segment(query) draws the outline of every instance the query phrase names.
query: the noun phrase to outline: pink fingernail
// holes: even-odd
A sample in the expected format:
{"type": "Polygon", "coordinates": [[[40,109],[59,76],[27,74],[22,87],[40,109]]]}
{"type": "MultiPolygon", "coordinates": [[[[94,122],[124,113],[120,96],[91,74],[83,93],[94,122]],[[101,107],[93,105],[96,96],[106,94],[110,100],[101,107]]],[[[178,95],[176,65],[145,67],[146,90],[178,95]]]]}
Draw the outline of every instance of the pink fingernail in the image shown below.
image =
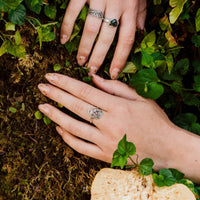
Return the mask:
{"type": "Polygon", "coordinates": [[[59,134],[63,134],[63,129],[61,127],[57,126],[56,129],[59,134]]]}
{"type": "Polygon", "coordinates": [[[65,44],[67,42],[68,38],[68,36],[66,35],[62,35],[60,40],[61,44],[65,44]]]}
{"type": "Polygon", "coordinates": [[[49,109],[47,105],[45,104],[41,104],[43,105],[39,105],[38,107],[40,111],[46,114],[50,113],[49,112],[49,109]]]}
{"type": "Polygon", "coordinates": [[[83,65],[86,61],[86,57],[84,56],[79,56],[78,59],[78,63],[79,65],[83,65]]]}
{"type": "Polygon", "coordinates": [[[45,75],[45,78],[49,81],[53,83],[57,82],[58,80],[58,76],[57,75],[53,73],[54,74],[51,73],[49,73],[45,75]]]}
{"type": "Polygon", "coordinates": [[[90,77],[92,74],[96,74],[96,73],[98,70],[98,68],[94,66],[91,66],[90,69],[89,73],[90,77]]]}
{"type": "Polygon", "coordinates": [[[38,87],[41,92],[45,95],[49,92],[49,87],[45,84],[39,84],[38,87]]]}
{"type": "Polygon", "coordinates": [[[111,79],[116,79],[118,76],[120,72],[121,71],[117,68],[114,68],[111,73],[111,79]]]}

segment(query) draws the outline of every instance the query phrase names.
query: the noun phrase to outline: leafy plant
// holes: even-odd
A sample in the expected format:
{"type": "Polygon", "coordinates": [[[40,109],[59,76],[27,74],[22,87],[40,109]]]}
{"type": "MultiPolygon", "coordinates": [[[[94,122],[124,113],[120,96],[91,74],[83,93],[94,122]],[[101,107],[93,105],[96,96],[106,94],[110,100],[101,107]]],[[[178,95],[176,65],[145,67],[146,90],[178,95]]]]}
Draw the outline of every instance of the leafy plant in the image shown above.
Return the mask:
{"type": "Polygon", "coordinates": [[[127,163],[127,161],[128,157],[133,164],[134,165],[130,166],[134,168],[137,167],[139,172],[142,176],[146,176],[152,174],[153,180],[155,184],[159,187],[168,186],[170,186],[176,183],[181,183],[185,185],[199,198],[200,198],[199,189],[199,187],[195,187],[194,183],[193,182],[189,180],[184,178],[184,174],[175,169],[171,168],[168,169],[164,168],[160,169],[158,173],[157,174],[153,168],[154,163],[151,158],[147,158],[143,159],[138,165],[137,159],[136,158],[136,162],[130,157],[136,154],[136,149],[135,145],[131,142],[126,141],[126,133],[120,141],[119,141],[117,150],[113,153],[112,164],[111,162],[111,167],[119,166],[122,170],[124,168],[127,163]]]}

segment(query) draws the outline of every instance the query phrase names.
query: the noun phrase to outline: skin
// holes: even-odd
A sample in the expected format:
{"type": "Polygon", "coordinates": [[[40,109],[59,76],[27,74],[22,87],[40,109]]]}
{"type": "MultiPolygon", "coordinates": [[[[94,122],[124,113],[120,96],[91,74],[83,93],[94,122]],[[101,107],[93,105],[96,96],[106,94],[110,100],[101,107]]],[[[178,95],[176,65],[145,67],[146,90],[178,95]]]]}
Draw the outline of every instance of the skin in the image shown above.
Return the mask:
{"type": "MultiPolygon", "coordinates": [[[[119,20],[119,29],[118,40],[115,51],[113,59],[110,66],[110,73],[112,79],[116,79],[123,68],[125,64],[130,52],[134,42],[135,38],[136,27],[139,29],[144,29],[144,25],[146,16],[146,0],[92,0],[88,1],[84,0],[71,0],[66,10],[66,11],[61,28],[61,32],[60,37],[61,44],[65,44],[69,40],[72,33],[75,21],[84,5],[88,3],[90,8],[101,11],[103,12],[105,17],[109,19],[115,19],[119,20]]],[[[109,49],[114,39],[118,27],[112,27],[107,23],[102,21],[102,19],[89,15],[88,14],[85,24],[77,55],[77,60],[79,65],[83,65],[89,60],[88,65],[87,65],[90,70],[89,76],[96,73],[99,68],[102,64],[109,49]]]]}
{"type": "MultiPolygon", "coordinates": [[[[111,163],[113,153],[117,148],[118,143],[126,133],[127,135],[127,140],[134,143],[136,145],[139,161],[147,157],[154,159],[154,169],[158,170],[162,168],[175,168],[185,173],[186,177],[200,184],[200,137],[176,126],[171,122],[163,111],[153,100],[145,99],[137,94],[135,90],[127,85],[115,80],[105,80],[96,75],[93,75],[93,81],[99,89],[93,87],[87,84],[66,76],[60,74],[52,73],[45,76],[50,84],[39,84],[40,91],[46,96],[62,105],[89,122],[87,123],[75,119],[49,104],[38,105],[40,110],[58,125],[56,129],[66,143],[78,152],[106,162],[111,163]],[[94,119],[93,124],[89,123],[90,119],[89,111],[95,107],[102,109],[103,113],[100,119],[94,119]]],[[[136,161],[136,155],[132,157],[136,161]]]]}

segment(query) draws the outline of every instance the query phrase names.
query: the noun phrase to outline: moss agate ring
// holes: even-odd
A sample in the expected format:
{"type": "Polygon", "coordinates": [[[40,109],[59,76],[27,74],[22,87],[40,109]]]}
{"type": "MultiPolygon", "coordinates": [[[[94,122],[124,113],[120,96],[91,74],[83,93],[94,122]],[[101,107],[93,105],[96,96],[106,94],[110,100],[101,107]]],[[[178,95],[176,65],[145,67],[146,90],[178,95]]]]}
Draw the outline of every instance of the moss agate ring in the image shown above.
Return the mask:
{"type": "Polygon", "coordinates": [[[90,119],[90,123],[93,123],[93,119],[100,119],[100,118],[102,114],[102,110],[99,108],[96,107],[94,108],[90,110],[89,109],[90,119]]]}

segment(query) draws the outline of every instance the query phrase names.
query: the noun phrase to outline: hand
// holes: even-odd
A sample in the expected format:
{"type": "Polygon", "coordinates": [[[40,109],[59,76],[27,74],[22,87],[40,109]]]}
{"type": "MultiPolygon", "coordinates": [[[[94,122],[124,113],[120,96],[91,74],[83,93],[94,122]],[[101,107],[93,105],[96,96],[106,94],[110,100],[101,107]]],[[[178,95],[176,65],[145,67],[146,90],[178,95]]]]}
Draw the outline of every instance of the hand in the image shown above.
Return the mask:
{"type": "MultiPolygon", "coordinates": [[[[87,2],[89,3],[90,8],[104,12],[104,17],[111,19],[115,19],[119,20],[119,36],[113,59],[110,68],[111,79],[116,79],[119,74],[123,68],[131,50],[135,37],[136,25],[139,29],[143,29],[146,15],[146,0],[91,0],[87,2]]],[[[101,19],[88,14],[79,47],[77,57],[78,64],[81,65],[85,64],[92,50],[88,65],[90,71],[90,75],[97,72],[97,71],[102,64],[109,49],[114,39],[117,29],[116,27],[112,27],[101,19]],[[100,34],[93,50],[92,49],[98,34],[100,34]]],[[[61,29],[61,42],[62,44],[66,43],[69,39],[72,33],[75,21],[79,14],[81,10],[87,1],[85,0],[71,0],[66,11],[63,21],[61,29]]]]}
{"type": "MultiPolygon", "coordinates": [[[[56,129],[66,143],[78,152],[103,161],[111,163],[112,159],[113,153],[117,148],[118,143],[126,133],[127,135],[127,140],[134,143],[136,146],[138,155],[140,160],[144,158],[149,157],[153,159],[155,164],[154,169],[173,167],[182,171],[192,178],[197,178],[197,174],[200,164],[200,137],[179,128],[175,126],[157,104],[153,101],[142,97],[137,94],[135,90],[120,82],[115,80],[105,80],[96,75],[93,75],[93,80],[96,85],[104,91],[102,91],[87,84],[63,75],[54,73],[45,75],[50,84],[40,84],[39,88],[44,95],[57,102],[89,122],[91,119],[89,112],[93,108],[98,107],[103,111],[102,116],[98,119],[93,119],[94,126],[91,124],[79,121],[71,117],[52,106],[48,104],[40,105],[38,109],[59,125],[56,129]]],[[[132,158],[136,160],[137,157],[132,158]]]]}

